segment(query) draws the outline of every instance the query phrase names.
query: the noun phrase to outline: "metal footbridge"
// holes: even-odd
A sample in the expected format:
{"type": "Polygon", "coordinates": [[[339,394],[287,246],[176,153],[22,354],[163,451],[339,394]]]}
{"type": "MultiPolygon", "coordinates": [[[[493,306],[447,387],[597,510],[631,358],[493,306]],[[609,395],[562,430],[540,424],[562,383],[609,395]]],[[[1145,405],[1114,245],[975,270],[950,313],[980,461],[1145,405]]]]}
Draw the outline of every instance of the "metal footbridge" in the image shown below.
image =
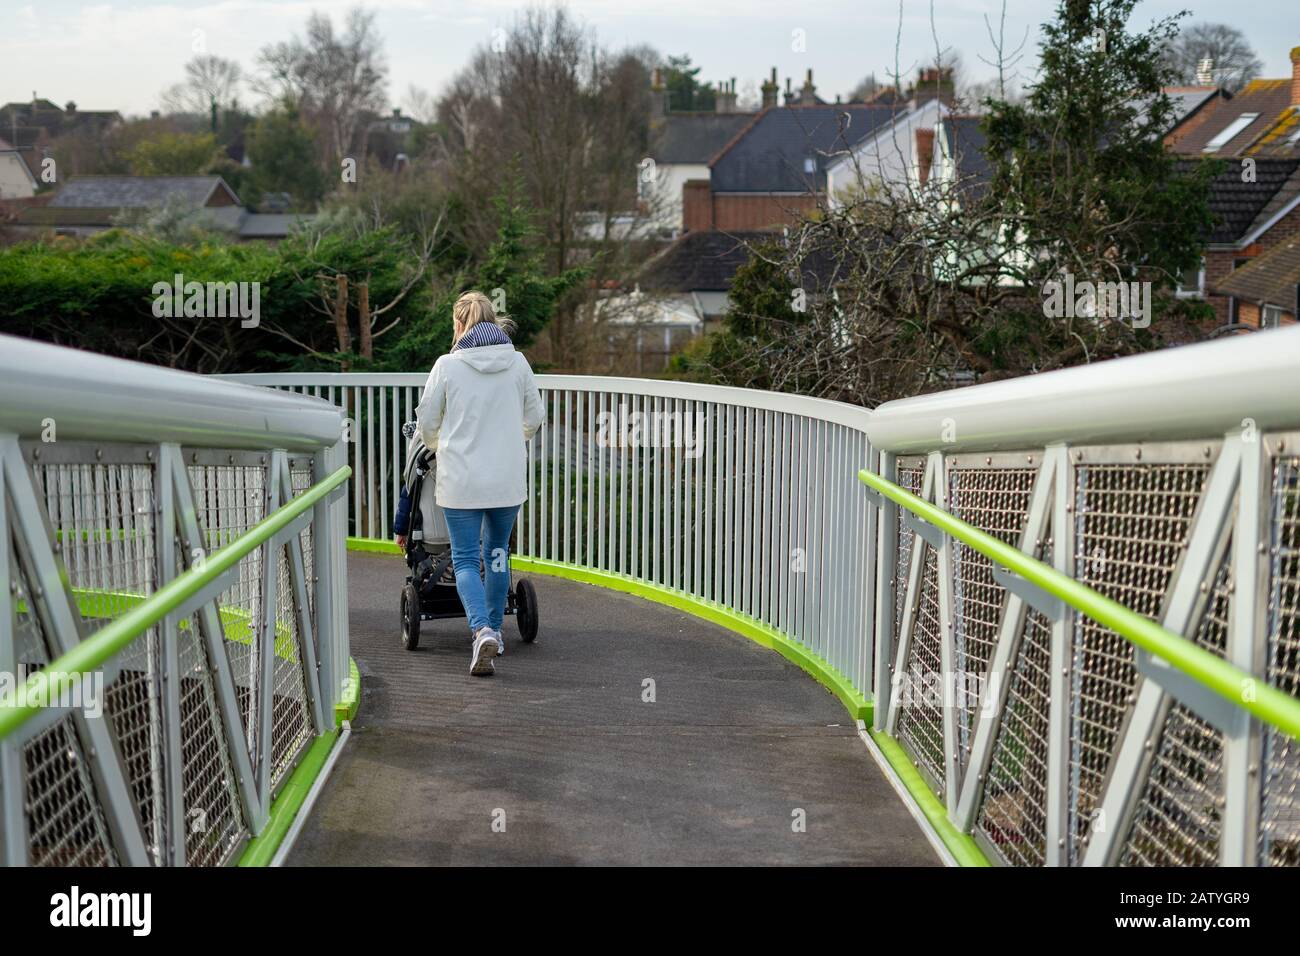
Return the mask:
{"type": "Polygon", "coordinates": [[[463,624],[428,624],[418,653],[399,647],[398,597],[405,570],[386,534],[400,487],[403,422],[412,418],[425,373],[196,376],[0,336],[0,857],[7,866],[526,863],[860,863],[864,864],[1290,866],[1300,859],[1300,332],[1291,328],[888,403],[873,410],[798,396],[675,382],[539,375],[549,419],[529,447],[529,483],[511,568],[537,585],[542,628],[535,646],[513,638],[493,680],[471,680],[463,624]]]}

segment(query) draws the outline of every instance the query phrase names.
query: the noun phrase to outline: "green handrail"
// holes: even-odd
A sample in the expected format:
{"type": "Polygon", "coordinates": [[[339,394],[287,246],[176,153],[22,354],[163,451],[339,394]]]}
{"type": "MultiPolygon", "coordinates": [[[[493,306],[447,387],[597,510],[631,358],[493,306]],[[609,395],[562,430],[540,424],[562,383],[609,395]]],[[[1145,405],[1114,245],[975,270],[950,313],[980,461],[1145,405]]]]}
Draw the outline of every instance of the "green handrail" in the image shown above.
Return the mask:
{"type": "Polygon", "coordinates": [[[210,555],[204,563],[181,574],[124,614],[108,623],[75,647],[30,676],[21,690],[0,701],[0,738],[7,737],[43,708],[33,701],[51,701],[72,687],[83,675],[93,672],[176,609],[186,600],[217,579],[255,549],[268,541],[350,477],[352,468],[344,466],[275,511],[230,544],[210,555]]]}
{"type": "Polygon", "coordinates": [[[1269,724],[1300,740],[1300,700],[1270,685],[1160,625],[994,537],[983,532],[866,468],[857,473],[861,482],[989,558],[1006,567],[1137,646],[1157,656],[1211,690],[1269,724]]]}

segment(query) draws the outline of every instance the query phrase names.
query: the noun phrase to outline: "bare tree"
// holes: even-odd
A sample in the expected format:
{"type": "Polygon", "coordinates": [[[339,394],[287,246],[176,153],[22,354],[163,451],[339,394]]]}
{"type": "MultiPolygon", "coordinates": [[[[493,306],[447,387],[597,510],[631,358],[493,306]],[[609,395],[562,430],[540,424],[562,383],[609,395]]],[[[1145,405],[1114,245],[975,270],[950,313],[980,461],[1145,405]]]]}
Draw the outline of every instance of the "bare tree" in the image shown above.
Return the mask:
{"type": "Polygon", "coordinates": [[[166,111],[173,113],[206,115],[212,108],[228,108],[236,101],[243,77],[242,69],[237,62],[212,55],[198,55],[186,64],[186,80],[170,87],[161,94],[161,103],[166,111]]]}
{"type": "Polygon", "coordinates": [[[1227,24],[1197,23],[1187,26],[1164,50],[1164,61],[1175,73],[1179,82],[1186,84],[1198,83],[1198,76],[1207,65],[1210,69],[1213,83],[1234,93],[1261,72],[1263,64],[1240,30],[1227,24]]]}
{"type": "MultiPolygon", "coordinates": [[[[638,166],[649,153],[649,69],[658,60],[654,52],[640,47],[614,54],[601,47],[588,29],[561,7],[527,9],[495,43],[480,47],[438,101],[438,120],[445,128],[459,193],[469,198],[465,223],[472,244],[485,245],[496,234],[495,207],[487,199],[517,178],[537,221],[549,271],[556,276],[576,265],[590,265],[597,287],[610,271],[627,271],[628,235],[636,230],[626,220],[638,211],[638,166]]],[[[579,307],[571,301],[560,308],[548,331],[552,352],[570,361],[580,347],[575,339],[579,307]]]]}
{"type": "Polygon", "coordinates": [[[437,115],[437,97],[427,89],[413,84],[409,84],[402,104],[409,116],[422,123],[432,123],[436,121],[437,115]]]}
{"type": "Polygon", "coordinates": [[[382,111],[386,105],[387,67],[373,15],[358,7],[348,11],[344,32],[337,34],[330,18],[315,12],[309,18],[304,37],[265,46],[258,57],[264,73],[256,87],[266,95],[291,102],[320,129],[326,149],[336,162],[353,150],[363,115],[382,111]]]}

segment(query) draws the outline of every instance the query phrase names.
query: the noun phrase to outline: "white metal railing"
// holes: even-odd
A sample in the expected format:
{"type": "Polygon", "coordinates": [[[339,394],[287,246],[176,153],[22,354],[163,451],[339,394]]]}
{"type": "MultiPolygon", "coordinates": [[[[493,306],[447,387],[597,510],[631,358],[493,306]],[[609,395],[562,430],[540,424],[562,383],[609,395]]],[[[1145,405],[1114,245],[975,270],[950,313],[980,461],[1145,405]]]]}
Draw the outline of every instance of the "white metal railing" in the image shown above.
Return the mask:
{"type": "Polygon", "coordinates": [[[0,659],[5,706],[0,712],[0,850],[5,865],[217,865],[230,863],[267,827],[276,797],[315,739],[334,730],[336,707],[349,689],[342,415],[325,403],[0,335],[0,659]],[[65,687],[70,695],[33,701],[27,688],[65,687]]]}
{"type": "MultiPolygon", "coordinates": [[[[852,478],[861,467],[885,478],[1291,695],[1300,687],[1300,330],[1286,330],[888,403],[873,411],[800,397],[671,382],[540,375],[549,421],[529,449],[529,488],[516,547],[521,557],[644,583],[769,628],[828,666],[873,706],[874,733],[896,739],[960,832],[994,861],[1014,865],[1300,863],[1300,748],[1291,736],[1257,720],[1086,616],[1043,596],[976,551],[860,487],[852,478]],[[669,415],[683,441],[666,443],[600,425],[623,422],[669,415]],[[950,690],[935,698],[918,690],[932,681],[950,690]]],[[[383,537],[398,490],[399,422],[411,418],[426,376],[290,375],[242,378],[327,398],[352,413],[353,533],[383,537]]]]}
{"type": "MultiPolygon", "coordinates": [[[[871,571],[875,520],[854,475],[869,455],[866,409],[811,398],[743,389],[638,379],[539,375],[548,420],[530,444],[528,497],[521,512],[516,548],[517,555],[618,575],[723,608],[778,633],[827,663],[854,688],[869,689],[873,647],[870,636],[874,581],[871,571]]],[[[350,416],[353,532],[358,537],[387,537],[400,488],[403,422],[413,418],[427,374],[302,373],[228,376],[239,382],[272,386],[332,401],[350,416]]]]}

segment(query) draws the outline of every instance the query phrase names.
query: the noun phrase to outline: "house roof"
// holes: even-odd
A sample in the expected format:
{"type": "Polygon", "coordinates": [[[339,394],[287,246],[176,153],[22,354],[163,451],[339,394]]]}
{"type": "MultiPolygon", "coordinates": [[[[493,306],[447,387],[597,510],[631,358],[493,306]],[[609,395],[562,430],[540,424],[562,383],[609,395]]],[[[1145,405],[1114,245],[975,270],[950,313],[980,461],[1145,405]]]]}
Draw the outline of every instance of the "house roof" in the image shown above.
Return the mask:
{"type": "Polygon", "coordinates": [[[1293,106],[1281,114],[1258,138],[1248,149],[1247,153],[1252,156],[1284,157],[1288,158],[1300,156],[1300,107],[1293,106]]]}
{"type": "Polygon", "coordinates": [[[220,176],[77,176],[68,180],[51,202],[51,206],[67,208],[144,208],[160,205],[168,200],[178,200],[197,207],[205,206],[216,191],[225,190],[237,205],[239,198],[220,176]]]}
{"type": "Polygon", "coordinates": [[[1221,103],[1206,121],[1180,139],[1176,146],[1179,153],[1201,153],[1209,142],[1238,118],[1247,113],[1259,114],[1257,118],[1211,154],[1220,157],[1243,156],[1291,105],[1291,79],[1254,79],[1235,95],[1221,103]]]}
{"type": "Polygon", "coordinates": [[[800,193],[825,190],[825,169],[838,153],[849,149],[882,125],[893,120],[897,111],[888,106],[845,105],[776,107],[762,111],[711,162],[711,189],[716,192],[800,193]],[[805,161],[813,160],[814,170],[805,172],[805,161]]]}
{"type": "MultiPolygon", "coordinates": [[[[310,221],[314,216],[295,214],[261,214],[248,212],[244,206],[227,206],[201,209],[202,221],[214,228],[236,234],[240,239],[279,239],[288,235],[292,227],[310,221]]],[[[15,218],[19,225],[54,228],[61,227],[85,227],[108,228],[121,223],[122,207],[55,207],[51,204],[43,206],[29,206],[22,209],[15,218]]]]}
{"type": "Polygon", "coordinates": [[[23,153],[28,151],[0,148],[0,161],[11,162],[16,162],[26,175],[33,187],[39,187],[39,182],[28,164],[27,160],[23,153]]]}
{"type": "Polygon", "coordinates": [[[1221,89],[1215,86],[1166,86],[1163,91],[1171,101],[1173,125],[1177,125],[1222,93],[1221,89]]]}
{"type": "MultiPolygon", "coordinates": [[[[694,231],[684,235],[646,263],[638,277],[638,285],[648,292],[724,292],[729,290],[737,270],[750,260],[750,246],[782,241],[780,232],[746,231],[730,233],[718,231],[694,231]]],[[[814,250],[803,262],[806,285],[813,288],[823,286],[835,273],[835,266],[829,255],[814,250]]]]}
{"type": "Polygon", "coordinates": [[[1215,292],[1251,302],[1279,306],[1293,312],[1297,306],[1297,296],[1300,291],[1300,237],[1283,242],[1235,270],[1213,288],[1215,292]]]}
{"type": "Polygon", "coordinates": [[[55,207],[51,204],[40,207],[30,207],[21,211],[16,220],[22,225],[56,227],[63,226],[108,227],[112,225],[114,218],[120,214],[120,208],[114,207],[97,208],[87,207],[55,207]]]}
{"type": "Polygon", "coordinates": [[[888,121],[881,123],[869,134],[857,141],[851,149],[836,157],[827,159],[826,168],[830,170],[856,162],[857,158],[874,150],[896,150],[900,133],[909,138],[914,138],[918,130],[931,128],[934,123],[950,113],[950,107],[939,99],[932,99],[914,107],[905,102],[895,108],[888,121]]]}
{"type": "Polygon", "coordinates": [[[772,240],[772,233],[750,232],[727,233],[716,231],[693,231],[681,237],[648,262],[638,277],[638,285],[649,291],[727,291],[737,269],[751,258],[746,243],[772,240]]]}
{"type": "MultiPolygon", "coordinates": [[[[1233,161],[1210,182],[1208,204],[1215,221],[1207,241],[1212,245],[1234,245],[1249,237],[1279,212],[1300,193],[1300,159],[1254,158],[1254,181],[1243,181],[1243,166],[1233,161]]],[[[1189,171],[1201,160],[1188,158],[1177,162],[1183,172],[1189,171]]]]}
{"type": "Polygon", "coordinates": [[[655,130],[651,151],[652,158],[659,164],[708,164],[756,115],[752,113],[698,113],[694,114],[669,114],[655,130]]]}
{"type": "Polygon", "coordinates": [[[974,199],[980,198],[987,189],[994,172],[986,154],[987,138],[978,116],[964,116],[950,115],[942,119],[939,128],[942,132],[942,149],[955,161],[957,181],[960,189],[974,199]]]}
{"type": "Polygon", "coordinates": [[[314,216],[305,214],[245,213],[239,224],[238,231],[241,238],[282,238],[288,235],[292,227],[311,221],[314,216]]]}
{"type": "MultiPolygon", "coordinates": [[[[1165,133],[1173,132],[1181,124],[1213,100],[1221,96],[1228,100],[1232,96],[1217,86],[1169,86],[1162,88],[1162,92],[1166,95],[1170,102],[1169,126],[1165,133]]],[[[1151,101],[1151,97],[1144,97],[1130,102],[1139,111],[1140,117],[1144,115],[1147,107],[1151,101]]]]}

